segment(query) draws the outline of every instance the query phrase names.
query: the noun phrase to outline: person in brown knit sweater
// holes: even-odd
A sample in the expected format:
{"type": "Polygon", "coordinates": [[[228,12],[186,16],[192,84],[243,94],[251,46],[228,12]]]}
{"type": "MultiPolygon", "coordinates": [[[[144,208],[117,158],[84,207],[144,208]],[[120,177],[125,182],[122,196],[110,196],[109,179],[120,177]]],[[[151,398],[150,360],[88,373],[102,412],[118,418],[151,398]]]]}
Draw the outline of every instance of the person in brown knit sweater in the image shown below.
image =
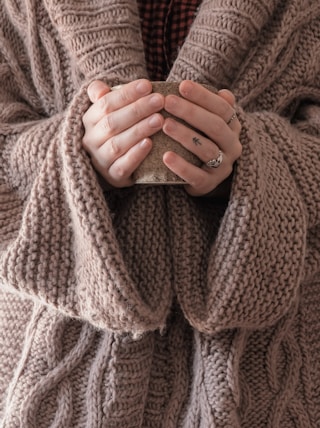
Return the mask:
{"type": "Polygon", "coordinates": [[[126,0],[2,0],[0,10],[0,428],[319,428],[320,424],[320,42],[320,2],[308,0],[223,0],[145,2],[126,0]],[[163,164],[183,178],[186,185],[134,185],[132,174],[151,149],[153,134],[161,129],[199,157],[201,166],[192,166],[172,152],[164,154],[163,164]],[[151,80],[179,81],[181,98],[151,93],[151,80]],[[186,124],[162,117],[163,108],[186,124]],[[224,183],[223,198],[217,196],[224,183]]]}

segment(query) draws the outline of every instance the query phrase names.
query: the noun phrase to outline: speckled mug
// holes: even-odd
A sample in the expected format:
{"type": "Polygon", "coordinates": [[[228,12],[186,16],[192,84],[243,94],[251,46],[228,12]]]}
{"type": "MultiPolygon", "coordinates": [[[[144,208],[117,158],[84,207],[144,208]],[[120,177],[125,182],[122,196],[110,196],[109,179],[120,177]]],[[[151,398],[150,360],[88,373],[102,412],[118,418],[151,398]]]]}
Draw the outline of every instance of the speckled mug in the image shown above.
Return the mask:
{"type": "MultiPolygon", "coordinates": [[[[199,158],[185,148],[179,143],[160,130],[151,137],[153,144],[151,151],[133,174],[133,178],[136,184],[152,184],[154,185],[185,184],[184,180],[169,170],[163,162],[163,156],[166,151],[173,151],[191,163],[199,167],[202,163],[199,158]]],[[[178,88],[179,86],[179,82],[152,81],[153,92],[160,93],[165,96],[171,94],[180,96],[178,88]]],[[[162,110],[160,113],[165,117],[174,117],[166,111],[162,110]]],[[[175,116],[174,119],[183,123],[185,122],[175,116]]],[[[206,85],[207,88],[215,92],[215,89],[206,85]]]]}

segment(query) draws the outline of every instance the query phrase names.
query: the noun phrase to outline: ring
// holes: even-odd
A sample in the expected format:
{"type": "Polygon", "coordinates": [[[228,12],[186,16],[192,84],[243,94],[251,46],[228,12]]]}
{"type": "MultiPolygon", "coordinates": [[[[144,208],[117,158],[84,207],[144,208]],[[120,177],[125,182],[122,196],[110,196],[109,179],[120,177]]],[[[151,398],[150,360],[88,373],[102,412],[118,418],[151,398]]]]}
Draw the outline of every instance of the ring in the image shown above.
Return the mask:
{"type": "Polygon", "coordinates": [[[235,111],[234,111],[232,115],[226,123],[228,125],[230,125],[233,120],[237,118],[237,115],[235,111]]]}
{"type": "Polygon", "coordinates": [[[218,168],[222,162],[223,158],[223,154],[221,150],[219,150],[218,155],[215,159],[210,160],[206,163],[206,167],[207,166],[211,168],[218,168]]]}

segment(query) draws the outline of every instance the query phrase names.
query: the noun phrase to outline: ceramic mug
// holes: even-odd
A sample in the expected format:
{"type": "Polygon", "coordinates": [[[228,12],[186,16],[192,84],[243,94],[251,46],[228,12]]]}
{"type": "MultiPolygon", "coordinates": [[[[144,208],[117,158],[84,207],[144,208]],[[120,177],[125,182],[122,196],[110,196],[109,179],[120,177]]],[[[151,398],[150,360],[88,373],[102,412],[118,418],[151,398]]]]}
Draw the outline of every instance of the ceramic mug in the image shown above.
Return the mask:
{"type": "MultiPolygon", "coordinates": [[[[136,184],[161,184],[165,185],[172,184],[185,184],[184,180],[183,180],[166,167],[162,160],[165,152],[172,151],[176,153],[194,165],[199,166],[203,163],[199,158],[185,148],[179,143],[160,130],[155,134],[151,136],[152,142],[153,144],[150,152],[133,174],[133,178],[136,184]]],[[[152,84],[153,92],[160,93],[165,96],[171,94],[179,96],[179,82],[153,81],[152,84]]],[[[160,113],[165,117],[172,117],[174,116],[163,110],[160,113]]],[[[217,92],[215,88],[205,85],[209,90],[217,92]]],[[[184,124],[184,121],[176,117],[174,119],[184,124]]],[[[121,87],[121,85],[118,86],[111,89],[117,89],[121,87]]]]}

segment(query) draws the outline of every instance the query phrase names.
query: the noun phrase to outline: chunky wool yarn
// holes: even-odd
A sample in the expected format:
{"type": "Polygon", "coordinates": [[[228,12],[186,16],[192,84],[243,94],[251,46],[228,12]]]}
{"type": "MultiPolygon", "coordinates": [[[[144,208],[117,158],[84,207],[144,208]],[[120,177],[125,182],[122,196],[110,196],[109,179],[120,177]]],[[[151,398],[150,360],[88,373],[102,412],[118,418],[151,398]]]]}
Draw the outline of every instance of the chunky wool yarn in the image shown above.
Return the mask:
{"type": "Polygon", "coordinates": [[[218,88],[231,87],[238,101],[237,111],[242,125],[243,153],[236,166],[229,203],[210,198],[191,198],[178,186],[142,186],[103,193],[89,159],[81,145],[83,131],[81,117],[90,104],[85,90],[92,79],[103,79],[111,86],[147,76],[137,5],[130,0],[2,0],[0,10],[0,426],[4,428],[148,428],[317,428],[320,423],[320,299],[319,252],[320,204],[320,2],[311,0],[204,0],[167,80],[192,79],[218,88]]]}

